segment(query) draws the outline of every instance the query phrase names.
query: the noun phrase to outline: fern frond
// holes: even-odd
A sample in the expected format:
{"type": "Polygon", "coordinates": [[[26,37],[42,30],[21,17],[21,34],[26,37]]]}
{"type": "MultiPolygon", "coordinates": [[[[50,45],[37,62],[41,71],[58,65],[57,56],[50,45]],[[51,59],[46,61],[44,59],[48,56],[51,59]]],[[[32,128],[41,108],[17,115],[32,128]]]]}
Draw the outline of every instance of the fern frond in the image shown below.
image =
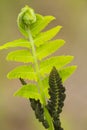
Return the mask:
{"type": "Polygon", "coordinates": [[[19,39],[17,40],[13,40],[15,41],[5,43],[4,45],[0,46],[0,50],[6,49],[14,47],[25,47],[30,48],[30,44],[29,41],[28,41],[25,39],[19,39]]]}
{"type": "Polygon", "coordinates": [[[40,71],[42,75],[49,74],[53,66],[54,66],[58,69],[60,69],[64,66],[71,62],[73,60],[73,56],[54,56],[56,57],[52,57],[40,63],[40,71]]]}
{"type": "Polygon", "coordinates": [[[46,42],[50,40],[59,32],[62,27],[63,26],[57,26],[45,32],[41,33],[35,38],[34,42],[37,47],[38,47],[46,42]]]}
{"type": "Polygon", "coordinates": [[[41,103],[43,103],[40,95],[38,92],[38,89],[36,85],[34,84],[26,84],[28,85],[23,85],[18,91],[14,93],[14,96],[19,96],[29,99],[29,98],[37,100],[40,100],[41,103]]]}
{"type": "Polygon", "coordinates": [[[58,50],[58,49],[64,45],[65,41],[63,40],[59,39],[57,40],[52,41],[45,43],[47,44],[43,44],[43,45],[38,47],[37,50],[37,56],[39,60],[41,60],[46,57],[58,50]]]}
{"type": "Polygon", "coordinates": [[[77,68],[77,66],[73,65],[75,66],[71,66],[61,69],[60,71],[59,69],[59,74],[62,79],[62,82],[65,82],[74,72],[77,68]]]}
{"type": "Polygon", "coordinates": [[[26,79],[33,80],[37,81],[36,73],[34,71],[32,67],[33,66],[28,65],[30,66],[24,65],[22,66],[17,67],[10,72],[8,73],[7,77],[10,79],[14,79],[21,78],[26,79]]]}
{"type": "Polygon", "coordinates": [[[37,19],[35,23],[31,25],[30,30],[31,28],[31,32],[34,37],[42,31],[51,21],[55,19],[55,17],[51,16],[44,16],[44,17],[38,14],[36,14],[36,19],[37,19]]]}
{"type": "Polygon", "coordinates": [[[7,59],[8,60],[15,61],[27,63],[29,62],[33,62],[33,58],[30,52],[28,51],[30,50],[16,50],[18,51],[13,51],[9,53],[8,52],[7,59]]]}
{"type": "Polygon", "coordinates": [[[53,122],[55,130],[64,130],[61,128],[60,117],[60,113],[62,112],[62,108],[64,105],[64,101],[66,96],[65,92],[65,88],[62,83],[62,80],[58,72],[55,67],[53,67],[50,73],[49,78],[49,84],[50,88],[49,86],[49,92],[50,98],[48,102],[47,107],[50,113],[52,118],[53,118],[53,122]]]}
{"type": "Polygon", "coordinates": [[[7,60],[15,61],[20,62],[27,63],[31,62],[30,66],[28,64],[17,67],[8,73],[7,77],[10,79],[20,79],[20,80],[23,85],[15,94],[15,96],[20,96],[29,99],[31,104],[32,109],[35,111],[36,118],[41,122],[46,129],[51,130],[64,130],[61,126],[59,115],[62,109],[61,108],[63,107],[64,103],[65,93],[64,95],[65,90],[62,84],[72,73],[76,70],[77,66],[72,66],[64,67],[73,60],[73,56],[64,56],[66,55],[60,56],[56,56],[49,58],[46,57],[49,56],[59,49],[60,47],[64,45],[65,41],[61,39],[51,41],[56,35],[60,30],[63,26],[57,26],[52,28],[52,29],[42,32],[45,27],[53,20],[56,19],[52,16],[43,16],[39,14],[36,14],[33,9],[27,6],[25,6],[21,11],[18,16],[17,23],[20,31],[25,37],[25,39],[20,39],[9,42],[1,46],[0,45],[0,50],[1,50],[13,47],[25,47],[24,50],[18,50],[10,52],[7,56],[7,60]],[[35,83],[27,84],[25,80],[25,79],[27,79],[32,81],[35,83]],[[48,98],[50,100],[47,102],[48,98]],[[47,108],[50,107],[50,109],[47,108]],[[57,71],[58,68],[58,73],[57,71]]]}

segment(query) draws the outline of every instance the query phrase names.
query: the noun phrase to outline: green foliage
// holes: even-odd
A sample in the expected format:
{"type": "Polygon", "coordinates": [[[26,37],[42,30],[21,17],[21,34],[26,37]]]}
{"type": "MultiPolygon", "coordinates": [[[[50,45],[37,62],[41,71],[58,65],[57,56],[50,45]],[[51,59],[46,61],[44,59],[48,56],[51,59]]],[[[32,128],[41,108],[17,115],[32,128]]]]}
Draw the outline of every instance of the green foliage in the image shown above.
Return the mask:
{"type": "Polygon", "coordinates": [[[41,60],[46,57],[50,55],[56,51],[61,47],[63,46],[65,41],[63,40],[55,40],[45,43],[45,45],[43,45],[37,48],[37,53],[36,51],[38,59],[41,60]]]}
{"type": "Polygon", "coordinates": [[[71,62],[73,58],[73,56],[55,56],[53,57],[52,57],[42,62],[41,62],[40,66],[41,70],[40,71],[42,75],[49,74],[53,66],[55,66],[58,70],[62,69],[62,67],[71,62]]]}
{"type": "Polygon", "coordinates": [[[31,52],[30,54],[29,50],[18,50],[10,52],[7,56],[7,60],[15,61],[27,63],[29,62],[33,62],[33,58],[31,52]]]}
{"type": "Polygon", "coordinates": [[[61,69],[59,72],[61,78],[62,76],[62,80],[63,82],[67,79],[73,74],[77,67],[78,66],[73,65],[75,66],[71,66],[61,69]]]}
{"type": "Polygon", "coordinates": [[[45,32],[43,32],[37,35],[37,36],[34,40],[34,42],[37,48],[38,47],[41,45],[46,44],[44,43],[50,40],[60,31],[61,27],[62,26],[57,26],[45,32]]]}
{"type": "Polygon", "coordinates": [[[8,73],[7,77],[10,79],[21,78],[26,79],[33,80],[37,81],[37,78],[36,73],[35,73],[33,68],[31,67],[33,66],[28,65],[30,66],[24,65],[22,66],[16,67],[15,69],[8,73]]]}
{"type": "MultiPolygon", "coordinates": [[[[43,31],[48,24],[53,20],[56,19],[52,16],[43,16],[39,14],[35,14],[34,10],[31,8],[27,6],[25,6],[22,10],[20,14],[18,15],[17,24],[18,22],[18,27],[20,31],[24,36],[24,38],[22,39],[18,39],[11,42],[9,42],[1,46],[0,45],[0,50],[11,48],[20,47],[20,49],[13,51],[8,53],[7,58],[8,61],[13,61],[26,63],[24,64],[15,68],[10,72],[8,73],[7,77],[10,79],[16,79],[14,78],[21,79],[27,79],[30,81],[34,81],[34,83],[30,82],[29,84],[25,85],[23,85],[21,89],[18,90],[15,94],[15,96],[20,96],[22,97],[31,99],[31,104],[37,104],[34,106],[40,106],[42,111],[43,108],[43,119],[41,120],[45,127],[46,128],[47,128],[50,130],[54,130],[54,128],[52,120],[50,115],[46,107],[47,103],[46,100],[50,98],[50,96],[48,92],[49,85],[48,82],[49,78],[49,74],[51,70],[53,67],[54,66],[56,67],[58,71],[62,81],[63,82],[76,70],[76,66],[65,66],[68,64],[73,60],[73,56],[64,56],[66,55],[61,56],[57,56],[47,57],[50,56],[61,47],[64,45],[65,41],[61,39],[53,40],[52,40],[59,32],[62,27],[60,26],[53,27],[52,29],[45,31],[43,31]],[[49,125],[46,125],[46,121],[47,121],[49,125]],[[39,104],[38,102],[39,100],[39,104]]],[[[38,111],[40,111],[39,115],[37,116],[40,121],[41,118],[40,113],[42,112],[38,109],[38,111]]],[[[34,109],[37,115],[37,113],[35,107],[34,108],[34,109]]]]}
{"type": "Polygon", "coordinates": [[[11,48],[16,47],[23,47],[30,48],[30,44],[28,40],[24,39],[17,39],[19,40],[15,40],[11,42],[7,42],[7,43],[1,46],[0,45],[0,50],[11,48]]]}
{"type": "Polygon", "coordinates": [[[55,17],[51,16],[45,16],[43,17],[42,15],[38,14],[36,14],[36,19],[37,19],[35,23],[31,25],[30,30],[31,28],[31,32],[34,37],[42,31],[51,21],[55,19],[55,17]]]}
{"type": "Polygon", "coordinates": [[[39,99],[41,103],[43,103],[41,97],[42,96],[38,93],[38,89],[36,85],[34,84],[26,84],[28,85],[23,85],[22,88],[21,88],[13,95],[16,96],[21,96],[28,99],[31,98],[37,100],[39,99]]]}

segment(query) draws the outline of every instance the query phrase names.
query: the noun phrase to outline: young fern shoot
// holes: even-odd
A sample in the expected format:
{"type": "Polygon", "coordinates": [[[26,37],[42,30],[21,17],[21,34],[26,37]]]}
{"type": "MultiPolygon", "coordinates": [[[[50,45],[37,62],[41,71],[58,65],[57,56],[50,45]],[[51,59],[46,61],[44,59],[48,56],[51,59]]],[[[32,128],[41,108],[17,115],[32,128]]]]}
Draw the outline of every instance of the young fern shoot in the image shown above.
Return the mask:
{"type": "Polygon", "coordinates": [[[59,32],[61,28],[61,26],[57,26],[47,31],[42,31],[49,23],[55,19],[53,16],[43,16],[39,14],[36,14],[33,9],[28,6],[25,6],[21,11],[18,16],[18,17],[17,21],[19,30],[24,37],[25,38],[18,39],[0,46],[0,50],[7,49],[7,48],[22,47],[18,50],[16,50],[8,53],[7,58],[8,61],[13,61],[20,62],[24,63],[24,64],[15,68],[10,72],[8,73],[7,77],[10,79],[18,79],[22,82],[22,87],[13,95],[18,96],[20,96],[26,98],[30,100],[31,106],[35,113],[36,118],[41,122],[46,129],[51,130],[64,130],[61,126],[60,120],[59,116],[61,111],[64,104],[65,94],[65,89],[62,84],[76,69],[76,66],[65,66],[68,64],[73,60],[73,56],[64,56],[66,55],[58,56],[49,56],[52,54],[64,45],[65,41],[61,39],[53,40],[52,40],[59,32]],[[26,83],[26,79],[30,81],[28,82],[30,83],[26,83]]]}

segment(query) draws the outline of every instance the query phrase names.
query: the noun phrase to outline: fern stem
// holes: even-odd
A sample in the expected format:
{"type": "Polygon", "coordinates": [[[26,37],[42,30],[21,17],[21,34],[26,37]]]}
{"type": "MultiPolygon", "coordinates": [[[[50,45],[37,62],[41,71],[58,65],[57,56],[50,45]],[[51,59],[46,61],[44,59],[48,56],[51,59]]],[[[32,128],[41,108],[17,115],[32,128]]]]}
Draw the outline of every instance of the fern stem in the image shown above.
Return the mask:
{"type": "Polygon", "coordinates": [[[45,96],[43,90],[44,89],[43,86],[41,79],[40,72],[39,71],[39,67],[36,54],[36,50],[34,44],[34,42],[30,29],[28,31],[29,36],[29,40],[31,44],[32,52],[32,54],[34,59],[34,63],[35,67],[34,65],[36,73],[36,74],[38,78],[38,89],[40,92],[43,102],[43,104],[47,105],[46,104],[45,96]]]}
{"type": "Polygon", "coordinates": [[[40,92],[43,102],[43,106],[45,117],[47,120],[49,124],[49,126],[48,130],[54,130],[53,123],[52,124],[52,119],[46,107],[46,100],[45,95],[43,91],[44,89],[43,84],[41,80],[41,76],[39,70],[40,70],[39,67],[37,58],[36,53],[36,51],[33,38],[31,32],[29,28],[27,31],[29,36],[29,40],[31,44],[32,52],[33,57],[34,59],[35,69],[38,79],[38,89],[40,92]]]}

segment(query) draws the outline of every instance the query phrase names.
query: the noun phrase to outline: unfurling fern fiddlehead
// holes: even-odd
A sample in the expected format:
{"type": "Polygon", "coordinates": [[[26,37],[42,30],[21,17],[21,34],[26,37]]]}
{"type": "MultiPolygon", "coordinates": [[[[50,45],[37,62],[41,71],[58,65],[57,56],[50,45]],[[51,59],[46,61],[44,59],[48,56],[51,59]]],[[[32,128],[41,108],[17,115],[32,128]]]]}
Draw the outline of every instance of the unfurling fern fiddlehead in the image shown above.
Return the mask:
{"type": "Polygon", "coordinates": [[[52,118],[53,118],[53,122],[55,130],[63,130],[63,128],[61,128],[60,115],[61,111],[62,113],[62,108],[64,105],[64,100],[66,96],[64,92],[65,92],[65,89],[63,85],[62,84],[62,80],[59,75],[59,74],[54,66],[51,72],[50,71],[49,82],[49,87],[50,85],[49,91],[50,99],[49,99],[47,107],[50,113],[52,118]]]}
{"type": "Polygon", "coordinates": [[[56,56],[48,57],[64,45],[65,41],[61,39],[53,40],[52,40],[56,34],[60,31],[61,27],[62,26],[57,26],[47,31],[42,32],[42,31],[51,21],[55,19],[53,16],[43,16],[39,14],[36,14],[33,9],[27,6],[25,6],[21,11],[18,16],[18,17],[17,21],[19,30],[24,37],[25,38],[18,39],[0,46],[0,50],[1,50],[13,47],[19,47],[23,48],[23,49],[10,52],[7,56],[7,60],[9,60],[19,62],[23,62],[23,65],[17,67],[10,72],[8,73],[7,77],[10,79],[16,79],[14,78],[20,79],[21,82],[23,86],[15,93],[15,96],[20,96],[29,99],[31,104],[32,109],[35,111],[36,118],[41,122],[42,122],[43,126],[49,130],[62,130],[59,117],[62,110],[62,108],[64,104],[63,102],[65,98],[65,94],[64,92],[65,90],[62,84],[76,69],[76,66],[69,66],[67,67],[65,66],[73,60],[73,56],[64,56],[66,55],[60,56],[56,56]],[[29,80],[29,83],[26,84],[25,79],[29,80]],[[57,69],[59,70],[57,73],[57,69]],[[48,76],[49,74],[50,72],[50,76],[48,76]],[[48,86],[48,82],[49,80],[49,84],[48,86]],[[49,90],[49,95],[48,93],[49,90]]]}

